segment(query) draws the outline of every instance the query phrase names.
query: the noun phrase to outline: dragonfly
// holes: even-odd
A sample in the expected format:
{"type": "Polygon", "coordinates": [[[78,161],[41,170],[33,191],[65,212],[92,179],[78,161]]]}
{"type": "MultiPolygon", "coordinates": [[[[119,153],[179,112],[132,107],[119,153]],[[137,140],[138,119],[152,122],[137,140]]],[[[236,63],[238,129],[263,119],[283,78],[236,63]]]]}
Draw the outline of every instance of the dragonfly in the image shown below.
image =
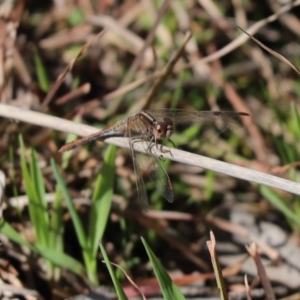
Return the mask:
{"type": "Polygon", "coordinates": [[[112,126],[85,137],[76,140],[61,147],[58,152],[64,152],[85,144],[94,140],[103,140],[113,137],[125,137],[129,139],[129,147],[134,169],[136,176],[136,185],[139,200],[143,210],[147,211],[149,207],[148,199],[144,177],[147,176],[149,180],[155,184],[156,189],[168,202],[172,203],[174,199],[174,195],[171,181],[159,157],[153,155],[153,146],[161,153],[171,152],[163,148],[163,145],[158,143],[164,140],[168,140],[174,145],[170,138],[174,131],[177,125],[189,125],[198,124],[205,127],[213,127],[220,133],[236,127],[243,127],[243,119],[250,115],[245,112],[219,111],[193,111],[181,109],[154,109],[152,110],[143,110],[128,117],[118,122],[112,126]],[[135,142],[141,142],[147,155],[135,151],[134,146],[135,142]]]}

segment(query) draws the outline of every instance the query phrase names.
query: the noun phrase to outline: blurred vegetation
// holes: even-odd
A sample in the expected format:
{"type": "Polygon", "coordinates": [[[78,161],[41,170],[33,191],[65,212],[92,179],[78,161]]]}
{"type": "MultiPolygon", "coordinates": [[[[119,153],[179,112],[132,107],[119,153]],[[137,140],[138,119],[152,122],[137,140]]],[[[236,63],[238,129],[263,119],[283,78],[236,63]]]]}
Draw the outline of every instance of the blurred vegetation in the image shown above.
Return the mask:
{"type": "MultiPolygon", "coordinates": [[[[175,199],[173,204],[164,201],[151,183],[147,183],[150,211],[146,214],[139,208],[133,167],[129,152],[100,142],[93,142],[69,152],[57,153],[62,145],[75,139],[75,135],[52,130],[42,123],[40,127],[17,121],[12,117],[0,119],[0,180],[3,187],[1,233],[1,292],[8,298],[18,296],[51,299],[62,299],[87,292],[97,286],[97,293],[104,295],[108,284],[121,300],[143,294],[147,298],[160,292],[165,299],[187,299],[193,296],[191,286],[198,297],[221,295],[222,300],[237,294],[245,298],[244,275],[248,274],[254,299],[263,299],[264,293],[277,298],[295,294],[299,291],[285,271],[286,266],[294,269],[294,281],[300,276],[296,256],[290,256],[276,247],[277,230],[287,238],[282,243],[299,251],[300,208],[298,195],[261,186],[183,164],[161,160],[172,181],[175,199]],[[257,252],[248,250],[258,268],[249,268],[243,263],[247,252],[244,245],[255,241],[270,265],[281,260],[276,266],[278,277],[270,276],[270,269],[263,270],[257,252]],[[212,239],[211,228],[216,237],[216,250],[212,239]],[[259,284],[255,280],[258,273],[261,279],[259,284]],[[273,290],[266,282],[269,276],[273,290]]],[[[253,35],[269,48],[282,55],[299,68],[300,1],[294,1],[294,7],[274,1],[151,1],[17,1],[3,0],[0,4],[0,91],[1,103],[103,128],[147,106],[151,108],[176,108],[192,110],[215,110],[248,112],[251,116],[244,127],[218,135],[206,131],[199,136],[199,126],[180,127],[171,137],[177,148],[285,178],[295,182],[300,182],[300,123],[299,112],[300,102],[299,75],[286,64],[261,48],[252,40],[240,44],[236,38],[242,34],[237,25],[246,30],[257,26],[253,35]],[[170,60],[180,52],[179,58],[166,80],[162,80],[162,71],[171,65],[170,60]],[[151,99],[147,97],[158,79],[160,86],[151,99]],[[191,38],[180,53],[189,30],[191,38]],[[266,18],[277,13],[271,21],[266,18]]]]}

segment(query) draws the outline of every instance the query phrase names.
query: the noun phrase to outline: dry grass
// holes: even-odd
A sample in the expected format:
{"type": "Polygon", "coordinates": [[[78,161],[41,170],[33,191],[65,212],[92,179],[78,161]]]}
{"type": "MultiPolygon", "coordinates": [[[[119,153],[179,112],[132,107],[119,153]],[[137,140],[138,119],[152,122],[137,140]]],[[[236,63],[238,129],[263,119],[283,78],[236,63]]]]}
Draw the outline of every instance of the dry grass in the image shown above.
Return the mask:
{"type": "MultiPolygon", "coordinates": [[[[0,4],[0,113],[1,117],[0,133],[1,169],[7,179],[1,181],[3,223],[11,225],[24,240],[34,246],[38,245],[39,236],[33,224],[28,187],[22,157],[30,158],[29,147],[35,148],[37,165],[45,186],[48,214],[53,216],[59,202],[62,221],[58,230],[63,232],[60,251],[80,263],[86,262],[80,241],[74,232],[72,212],[57,190],[56,178],[49,160],[54,159],[82,222],[86,228],[91,215],[91,195],[98,187],[97,175],[110,176],[101,172],[107,147],[99,142],[79,148],[62,156],[57,150],[66,142],[76,138],[73,134],[85,136],[141,109],[166,107],[196,110],[229,110],[247,112],[252,116],[244,125],[245,130],[226,134],[199,137],[197,128],[179,128],[172,138],[177,148],[163,154],[170,161],[162,161],[173,183],[175,203],[165,203],[151,185],[147,186],[151,209],[146,215],[135,206],[137,199],[134,171],[128,153],[121,148],[117,151],[112,203],[101,239],[110,260],[121,267],[117,274],[129,299],[136,296],[136,290],[126,284],[126,276],[134,281],[146,298],[159,291],[159,287],[151,275],[147,256],[138,237],[143,236],[178,286],[182,287],[186,298],[191,297],[191,284],[199,297],[205,295],[214,296],[217,292],[207,282],[214,278],[205,241],[209,239],[209,230],[213,229],[216,239],[215,251],[225,279],[221,286],[229,292],[229,298],[238,296],[260,298],[265,291],[270,299],[293,295],[299,286],[298,248],[300,177],[299,169],[300,151],[299,90],[297,86],[299,63],[299,1],[280,6],[276,1],[224,2],[218,6],[212,1],[133,1],[68,1],[49,4],[19,2],[15,5],[7,0],[0,4]],[[252,264],[244,246],[254,241],[266,258],[260,260],[257,249],[252,245],[248,248],[257,267],[252,264]],[[25,149],[21,150],[18,138],[19,133],[24,137],[25,149]],[[248,276],[248,283],[244,284],[244,273],[248,276]],[[263,42],[265,52],[256,42],[263,42]],[[261,276],[261,284],[256,279],[257,273],[261,276]],[[246,30],[248,36],[236,27],[246,30]]],[[[65,268],[59,269],[43,251],[22,246],[6,228],[2,231],[1,290],[5,296],[20,295],[37,298],[60,299],[84,292],[99,279],[98,293],[104,294],[104,285],[112,285],[105,267],[98,267],[96,277],[65,268]]],[[[106,142],[128,148],[127,139],[117,138],[106,142]]],[[[144,150],[137,144],[137,150],[144,150]]]]}

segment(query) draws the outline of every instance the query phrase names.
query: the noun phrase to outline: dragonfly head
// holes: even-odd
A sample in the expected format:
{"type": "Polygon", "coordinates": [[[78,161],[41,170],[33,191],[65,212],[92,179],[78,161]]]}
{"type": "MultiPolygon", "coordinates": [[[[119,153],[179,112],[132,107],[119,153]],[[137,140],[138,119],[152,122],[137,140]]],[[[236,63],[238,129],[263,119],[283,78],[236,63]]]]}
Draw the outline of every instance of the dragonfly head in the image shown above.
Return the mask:
{"type": "Polygon", "coordinates": [[[173,132],[173,125],[172,121],[168,118],[165,117],[162,122],[156,122],[156,123],[153,129],[153,134],[155,137],[155,138],[159,140],[164,139],[169,139],[173,132]]]}

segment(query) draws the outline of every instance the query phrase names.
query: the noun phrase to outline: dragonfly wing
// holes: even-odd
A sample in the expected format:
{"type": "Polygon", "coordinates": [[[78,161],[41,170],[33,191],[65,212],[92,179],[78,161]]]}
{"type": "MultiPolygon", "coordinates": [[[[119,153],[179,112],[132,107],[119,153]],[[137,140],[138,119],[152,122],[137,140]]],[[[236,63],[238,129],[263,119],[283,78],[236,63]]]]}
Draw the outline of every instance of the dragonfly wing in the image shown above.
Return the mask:
{"type": "Polygon", "coordinates": [[[174,125],[179,124],[200,124],[205,126],[208,125],[208,126],[212,125],[218,130],[216,131],[222,132],[228,129],[238,127],[243,127],[243,121],[245,117],[249,117],[249,114],[243,112],[221,111],[193,111],[177,109],[156,109],[147,111],[147,113],[154,117],[158,121],[162,121],[166,117],[172,121],[174,125]]]}
{"type": "Polygon", "coordinates": [[[153,159],[153,163],[157,164],[156,165],[156,169],[155,172],[151,172],[148,176],[150,177],[150,179],[154,181],[157,190],[168,202],[172,203],[174,199],[172,184],[168,174],[167,173],[164,167],[163,167],[159,158],[155,156],[149,155],[153,159]]]}
{"type": "Polygon", "coordinates": [[[138,195],[139,200],[143,210],[148,212],[149,207],[148,198],[145,183],[143,179],[141,166],[139,163],[139,157],[140,153],[135,151],[134,148],[134,143],[137,141],[132,140],[130,143],[130,153],[132,158],[134,170],[136,177],[136,183],[138,195]]]}
{"type": "MultiPolygon", "coordinates": [[[[168,202],[172,203],[174,198],[172,186],[170,179],[165,169],[158,158],[150,153],[146,155],[141,153],[137,153],[137,164],[140,171],[142,175],[147,176],[149,180],[155,184],[156,189],[168,202]]],[[[149,143],[145,142],[143,143],[147,145],[149,143]]]]}

